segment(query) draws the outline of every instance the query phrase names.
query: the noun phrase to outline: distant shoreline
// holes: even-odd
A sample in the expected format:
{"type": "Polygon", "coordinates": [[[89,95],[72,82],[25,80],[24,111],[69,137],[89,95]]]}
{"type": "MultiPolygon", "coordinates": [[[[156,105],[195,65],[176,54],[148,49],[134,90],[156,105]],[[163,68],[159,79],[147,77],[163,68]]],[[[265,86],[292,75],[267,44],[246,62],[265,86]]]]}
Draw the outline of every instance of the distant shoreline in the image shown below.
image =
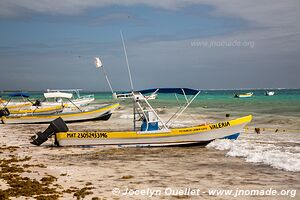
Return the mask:
{"type": "MultiPolygon", "coordinates": [[[[300,90],[300,88],[233,88],[229,89],[200,89],[198,90],[205,91],[242,91],[249,90],[253,91],[268,90],[300,90]]],[[[27,90],[23,89],[25,90],[0,90],[0,93],[13,92],[32,92],[44,92],[47,90],[27,90]]],[[[83,88],[82,92],[88,92],[111,93],[111,91],[104,91],[88,90],[84,90],[83,88]]],[[[121,90],[117,91],[117,90],[114,92],[126,92],[126,90],[121,90]]],[[[140,90],[139,88],[138,90],[140,90]]],[[[128,89],[127,91],[129,91],[128,89]]]]}

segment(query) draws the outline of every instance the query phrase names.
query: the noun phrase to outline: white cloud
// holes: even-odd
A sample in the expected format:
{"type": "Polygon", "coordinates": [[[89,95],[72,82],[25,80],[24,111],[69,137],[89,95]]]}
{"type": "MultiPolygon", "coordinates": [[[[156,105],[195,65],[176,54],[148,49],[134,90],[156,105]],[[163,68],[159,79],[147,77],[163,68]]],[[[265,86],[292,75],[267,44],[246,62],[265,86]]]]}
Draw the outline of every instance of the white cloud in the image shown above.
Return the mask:
{"type": "Polygon", "coordinates": [[[173,10],[192,5],[210,5],[214,7],[212,15],[229,15],[246,20],[253,24],[254,26],[269,27],[274,27],[289,28],[293,27],[299,29],[300,25],[298,21],[300,17],[300,1],[296,0],[288,0],[284,1],[280,0],[253,0],[249,1],[233,0],[229,0],[225,1],[221,0],[184,0],[186,1],[178,0],[83,0],[34,0],[0,0],[0,17],[21,17],[24,15],[35,13],[39,13],[51,15],[76,15],[83,12],[91,8],[100,8],[115,5],[127,6],[140,5],[145,5],[165,9],[173,10]]]}
{"type": "MultiPolygon", "coordinates": [[[[162,41],[134,44],[128,44],[128,51],[133,70],[137,75],[136,80],[141,86],[147,82],[152,85],[156,83],[169,83],[173,85],[172,80],[179,84],[186,84],[192,87],[213,87],[217,88],[228,87],[300,87],[300,82],[298,76],[300,72],[299,64],[300,42],[300,0],[226,0],[188,0],[184,1],[176,0],[125,0],[121,1],[113,0],[39,0],[0,0],[0,17],[15,18],[37,13],[52,15],[75,15],[85,12],[91,8],[102,8],[113,5],[129,6],[138,5],[145,5],[162,9],[174,10],[193,5],[208,5],[214,7],[210,15],[227,16],[244,20],[249,28],[229,35],[206,38],[199,38],[199,41],[231,41],[235,40],[248,41],[254,41],[256,46],[252,49],[246,48],[199,48],[190,46],[190,40],[172,41],[162,41]],[[190,77],[187,84],[186,77],[190,77]]],[[[102,16],[99,23],[109,20],[122,20],[128,14],[122,14],[102,16]]],[[[122,58],[115,58],[120,60],[115,66],[122,65],[122,58]]]]}

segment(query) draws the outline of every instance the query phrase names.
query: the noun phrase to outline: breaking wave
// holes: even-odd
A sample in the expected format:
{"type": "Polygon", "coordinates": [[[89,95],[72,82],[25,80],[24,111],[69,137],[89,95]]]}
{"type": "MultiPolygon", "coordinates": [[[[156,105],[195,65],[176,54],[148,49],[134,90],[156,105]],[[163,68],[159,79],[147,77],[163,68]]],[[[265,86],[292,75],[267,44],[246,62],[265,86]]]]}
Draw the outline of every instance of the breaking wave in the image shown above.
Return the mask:
{"type": "Polygon", "coordinates": [[[287,147],[277,146],[273,144],[261,144],[245,140],[216,140],[205,146],[208,148],[213,148],[219,150],[225,150],[229,151],[225,154],[228,156],[237,157],[241,157],[245,158],[246,162],[259,163],[265,164],[273,167],[279,169],[296,172],[300,172],[300,148],[296,146],[292,147],[287,147]]]}

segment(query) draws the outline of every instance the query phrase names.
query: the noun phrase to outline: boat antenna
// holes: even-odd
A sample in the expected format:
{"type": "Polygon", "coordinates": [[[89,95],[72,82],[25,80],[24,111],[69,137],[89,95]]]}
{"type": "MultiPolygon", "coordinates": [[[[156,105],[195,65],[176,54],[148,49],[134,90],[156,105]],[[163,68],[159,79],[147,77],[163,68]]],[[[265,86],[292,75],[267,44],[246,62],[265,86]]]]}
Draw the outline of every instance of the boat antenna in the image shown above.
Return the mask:
{"type": "Polygon", "coordinates": [[[103,65],[99,57],[95,57],[95,62],[96,68],[101,68],[103,72],[108,83],[110,89],[113,95],[114,92],[112,88],[111,84],[108,78],[107,74],[103,65]]]}
{"type": "Polygon", "coordinates": [[[128,60],[127,53],[124,40],[123,35],[121,30],[120,29],[120,33],[123,45],[125,56],[127,67],[130,81],[132,92],[134,91],[132,77],[131,78],[131,73],[129,64],[128,60]]]}

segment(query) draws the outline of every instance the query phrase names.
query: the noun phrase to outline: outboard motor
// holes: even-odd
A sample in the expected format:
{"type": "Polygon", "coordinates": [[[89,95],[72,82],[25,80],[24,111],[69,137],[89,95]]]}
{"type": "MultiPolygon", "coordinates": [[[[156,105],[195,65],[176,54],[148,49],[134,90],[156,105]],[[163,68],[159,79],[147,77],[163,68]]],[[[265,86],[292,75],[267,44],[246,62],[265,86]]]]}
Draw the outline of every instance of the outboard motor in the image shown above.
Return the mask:
{"type": "Polygon", "coordinates": [[[37,99],[32,105],[37,107],[40,106],[41,106],[41,101],[37,99]]]}
{"type": "Polygon", "coordinates": [[[55,134],[55,133],[62,132],[66,132],[69,130],[66,124],[61,117],[59,117],[51,122],[47,129],[43,132],[39,132],[35,135],[31,137],[32,141],[29,143],[39,146],[44,143],[44,142],[48,140],[48,138],[55,134]]]}
{"type": "Polygon", "coordinates": [[[5,116],[9,116],[10,114],[9,110],[6,108],[4,108],[0,110],[0,117],[5,116]]]}

